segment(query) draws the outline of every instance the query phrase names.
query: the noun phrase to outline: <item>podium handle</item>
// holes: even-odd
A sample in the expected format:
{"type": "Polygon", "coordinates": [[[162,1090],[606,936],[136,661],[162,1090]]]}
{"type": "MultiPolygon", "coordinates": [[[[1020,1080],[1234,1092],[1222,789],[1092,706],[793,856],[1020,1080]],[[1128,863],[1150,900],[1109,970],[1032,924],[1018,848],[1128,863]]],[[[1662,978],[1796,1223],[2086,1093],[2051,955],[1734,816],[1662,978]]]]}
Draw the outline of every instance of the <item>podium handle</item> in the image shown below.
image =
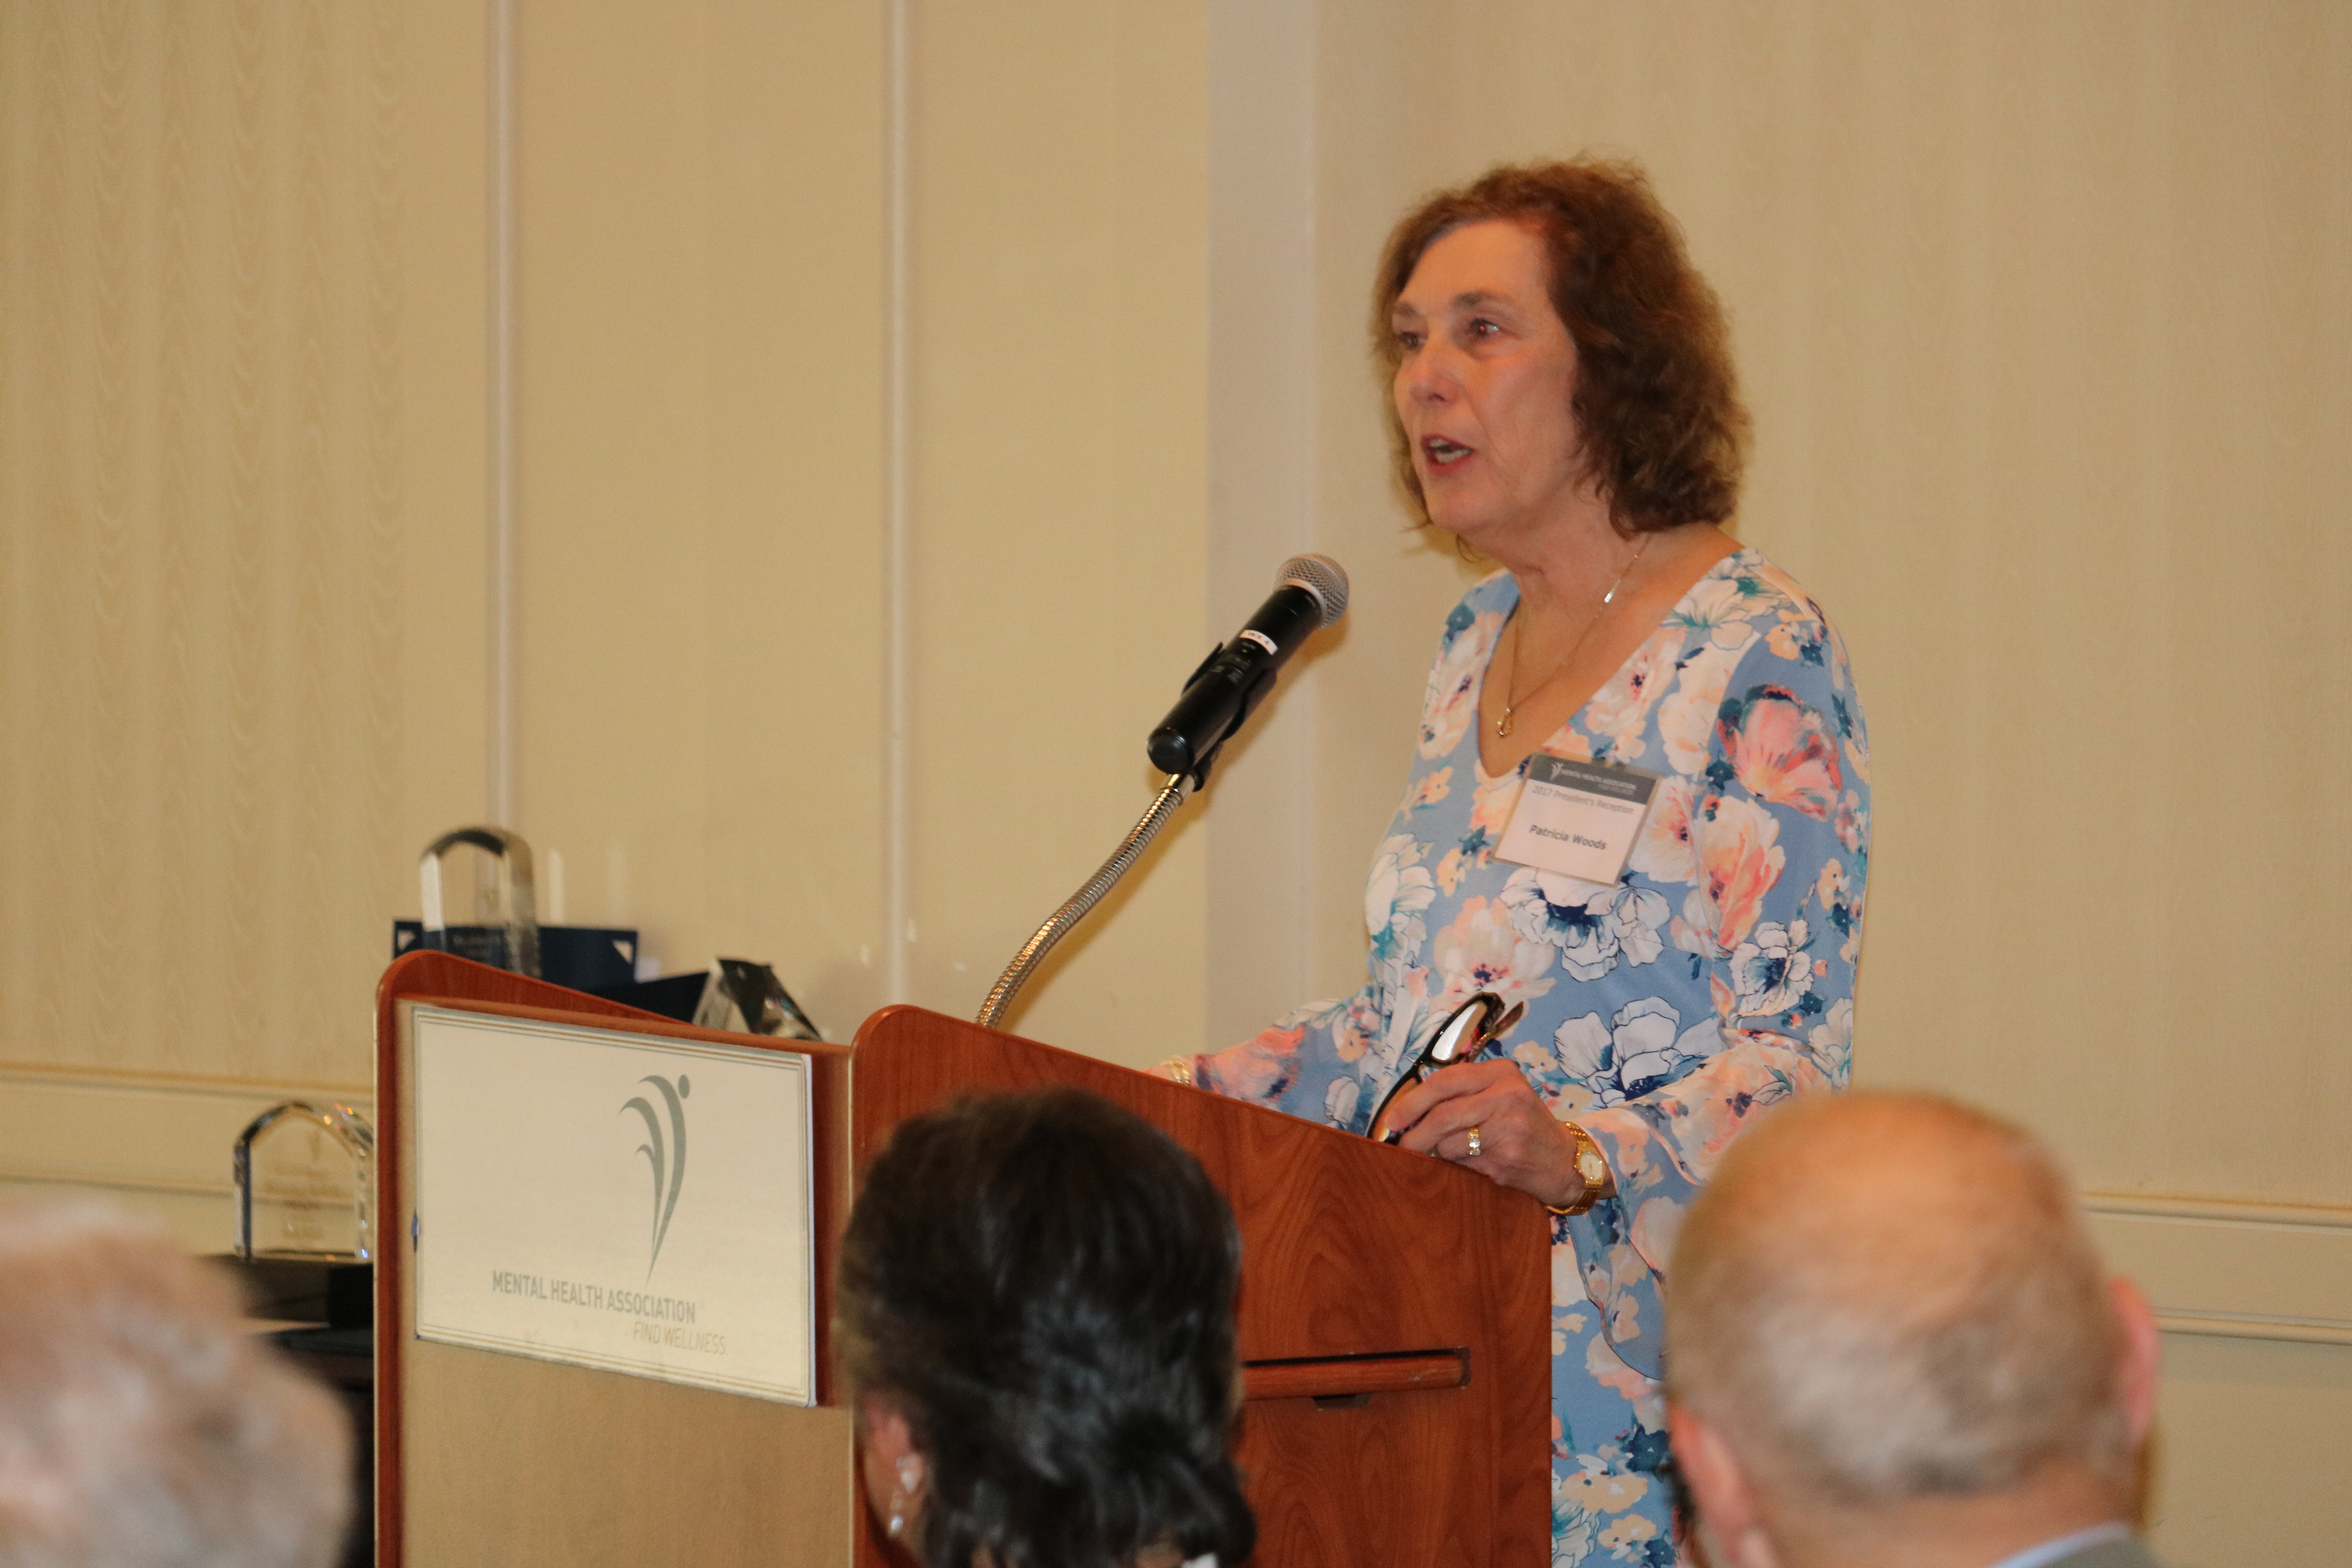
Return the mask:
{"type": "Polygon", "coordinates": [[[996,1027],[1012,1001],[1049,952],[1120,879],[1171,818],[1182,800],[1190,779],[1184,774],[1171,774],[1141,818],[1090,879],[1038,928],[995,983],[976,1016],[976,1022],[986,1027],[996,1027]]]}
{"type": "Polygon", "coordinates": [[[1467,1352],[1457,1349],[1378,1356],[1358,1356],[1244,1363],[1244,1399],[1249,1402],[1303,1397],[1323,1400],[1353,1399],[1374,1394],[1465,1387],[1470,1380],[1467,1352]]]}

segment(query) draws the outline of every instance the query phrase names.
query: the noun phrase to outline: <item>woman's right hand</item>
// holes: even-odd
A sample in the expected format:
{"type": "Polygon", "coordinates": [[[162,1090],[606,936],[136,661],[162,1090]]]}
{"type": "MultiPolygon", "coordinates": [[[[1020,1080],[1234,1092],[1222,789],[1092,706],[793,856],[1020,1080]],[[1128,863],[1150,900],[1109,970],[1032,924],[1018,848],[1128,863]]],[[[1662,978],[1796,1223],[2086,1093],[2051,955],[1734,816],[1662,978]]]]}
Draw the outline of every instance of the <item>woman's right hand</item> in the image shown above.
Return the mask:
{"type": "Polygon", "coordinates": [[[1575,1166],[1575,1139],[1544,1103],[1517,1064],[1507,1059],[1491,1058],[1443,1068],[1403,1094],[1388,1109],[1385,1124],[1402,1130],[1399,1147],[1462,1163],[1504,1186],[1527,1193],[1551,1207],[1570,1207],[1584,1197],[1586,1184],[1575,1166]],[[1471,1131],[1478,1132],[1476,1154],[1471,1153],[1471,1131]]]}

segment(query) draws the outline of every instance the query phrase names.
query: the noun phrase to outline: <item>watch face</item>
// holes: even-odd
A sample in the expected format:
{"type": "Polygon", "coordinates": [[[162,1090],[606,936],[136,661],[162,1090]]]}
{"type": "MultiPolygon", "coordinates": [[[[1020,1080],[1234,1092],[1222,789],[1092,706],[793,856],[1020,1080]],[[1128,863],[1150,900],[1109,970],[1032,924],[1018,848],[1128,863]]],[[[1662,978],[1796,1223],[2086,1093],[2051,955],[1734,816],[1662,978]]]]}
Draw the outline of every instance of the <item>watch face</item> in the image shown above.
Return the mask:
{"type": "Polygon", "coordinates": [[[1605,1163],[1595,1151],[1586,1150],[1580,1152],[1577,1163],[1580,1174],[1588,1184],[1597,1185],[1603,1180],[1607,1173],[1605,1163]]]}

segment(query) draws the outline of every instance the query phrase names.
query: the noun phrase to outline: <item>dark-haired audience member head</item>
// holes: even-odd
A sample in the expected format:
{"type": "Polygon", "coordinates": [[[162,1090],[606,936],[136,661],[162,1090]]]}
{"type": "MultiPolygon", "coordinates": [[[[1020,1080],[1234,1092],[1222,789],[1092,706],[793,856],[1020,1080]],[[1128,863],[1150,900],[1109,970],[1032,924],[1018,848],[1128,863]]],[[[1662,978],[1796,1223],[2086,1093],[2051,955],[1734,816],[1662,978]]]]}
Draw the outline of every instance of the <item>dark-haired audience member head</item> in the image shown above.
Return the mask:
{"type": "Polygon", "coordinates": [[[1666,1280],[1667,1375],[1675,1453],[1725,1568],[1821,1568],[1898,1562],[1909,1568],[1982,1568],[2046,1543],[2075,1542],[2082,1566],[2146,1563],[2126,1529],[2136,1510],[2138,1451],[2150,1425],[2157,1384],[2158,1331],[2144,1300],[2127,1281],[2105,1279],[2063,1174],[2047,1151],[2017,1127],[1954,1102],[1927,1096],[1862,1093],[1791,1101],[1740,1137],[1689,1213],[1675,1241],[1666,1280]]]}
{"type": "Polygon", "coordinates": [[[246,1328],[233,1283],[163,1237],[98,1204],[0,1207],[0,1568],[320,1568],[337,1560],[350,1508],[351,1432],[333,1396],[283,1363],[246,1328]]]}
{"type": "Polygon", "coordinates": [[[1256,1529],[1227,1448],[1235,1408],[1238,1239],[1228,1206],[1194,1159],[1149,1123],[1089,1093],[1050,1089],[960,1103],[900,1124],[867,1172],[840,1251],[835,1326],[860,1425],[867,1496],[888,1530],[933,1568],[1160,1568],[1214,1553],[1230,1568],[1253,1547],[1256,1529]]]}

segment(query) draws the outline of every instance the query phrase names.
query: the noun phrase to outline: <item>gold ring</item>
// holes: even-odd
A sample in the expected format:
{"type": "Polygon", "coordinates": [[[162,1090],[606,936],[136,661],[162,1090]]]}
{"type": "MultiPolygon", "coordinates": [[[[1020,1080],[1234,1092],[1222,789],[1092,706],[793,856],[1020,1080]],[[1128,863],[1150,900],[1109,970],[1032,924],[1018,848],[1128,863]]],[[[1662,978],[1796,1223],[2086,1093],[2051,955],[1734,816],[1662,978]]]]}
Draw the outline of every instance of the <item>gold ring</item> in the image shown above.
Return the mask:
{"type": "Polygon", "coordinates": [[[1481,1157],[1483,1145],[1480,1127],[1475,1126],[1468,1131],[1468,1152],[1467,1157],[1474,1160],[1481,1157]]]}

